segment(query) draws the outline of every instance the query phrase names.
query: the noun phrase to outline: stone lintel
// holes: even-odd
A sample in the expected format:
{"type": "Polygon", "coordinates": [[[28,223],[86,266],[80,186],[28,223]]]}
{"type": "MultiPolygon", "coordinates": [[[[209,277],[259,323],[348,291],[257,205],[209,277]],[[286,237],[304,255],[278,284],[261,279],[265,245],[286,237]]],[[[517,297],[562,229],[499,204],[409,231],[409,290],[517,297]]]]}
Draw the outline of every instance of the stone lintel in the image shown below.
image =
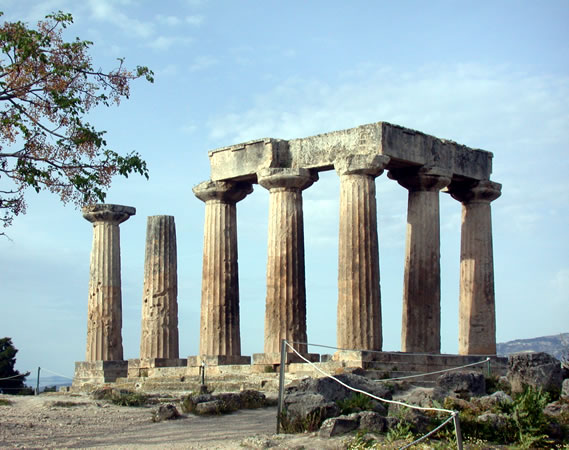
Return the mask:
{"type": "Polygon", "coordinates": [[[95,204],[83,207],[82,210],[83,217],[90,222],[94,223],[99,222],[112,222],[117,224],[117,225],[127,220],[131,216],[136,214],[136,210],[134,207],[112,204],[95,204]]]}
{"type": "Polygon", "coordinates": [[[73,381],[73,385],[90,384],[100,384],[114,382],[118,378],[126,377],[128,373],[128,361],[116,361],[110,360],[104,361],[101,360],[97,361],[81,361],[75,362],[75,372],[73,381]]]}
{"type": "Polygon", "coordinates": [[[226,203],[236,203],[242,200],[253,191],[252,184],[247,182],[235,182],[213,181],[209,180],[198,184],[192,189],[197,198],[205,202],[210,201],[218,201],[226,203]]]}
{"type": "Polygon", "coordinates": [[[188,356],[187,361],[187,367],[200,367],[204,362],[206,366],[235,365],[251,365],[251,356],[231,355],[219,355],[205,356],[199,355],[197,356],[188,356]]]}
{"type": "Polygon", "coordinates": [[[354,155],[349,155],[336,159],[334,163],[334,168],[339,176],[346,175],[366,175],[376,177],[382,173],[389,162],[390,158],[384,155],[356,154],[354,155]]]}
{"type": "Polygon", "coordinates": [[[447,189],[451,196],[455,199],[465,204],[480,203],[489,203],[495,200],[501,196],[501,192],[502,184],[487,180],[475,182],[451,183],[447,189]]]}
{"type": "Polygon", "coordinates": [[[222,148],[209,152],[212,180],[254,180],[256,173],[265,168],[274,167],[301,167],[318,171],[332,169],[338,156],[353,154],[363,154],[384,155],[391,158],[388,169],[410,165],[419,166],[438,166],[446,170],[454,176],[480,180],[489,179],[492,169],[492,152],[470,148],[452,141],[438,138],[413,130],[384,122],[377,122],[350,129],[337,131],[288,141],[267,138],[222,148]]]}
{"type": "MultiPolygon", "coordinates": [[[[272,353],[259,353],[253,354],[253,365],[280,365],[281,361],[281,353],[277,352],[272,353]]],[[[294,363],[307,363],[303,359],[299,357],[297,353],[291,352],[287,352],[285,358],[285,364],[294,363]]],[[[316,363],[320,361],[320,355],[312,353],[301,353],[302,356],[312,362],[316,363]]]]}
{"type": "Polygon", "coordinates": [[[269,190],[274,189],[289,189],[294,190],[296,189],[303,190],[311,186],[318,178],[317,173],[301,168],[270,168],[259,171],[257,175],[258,183],[265,188],[269,190]]]}

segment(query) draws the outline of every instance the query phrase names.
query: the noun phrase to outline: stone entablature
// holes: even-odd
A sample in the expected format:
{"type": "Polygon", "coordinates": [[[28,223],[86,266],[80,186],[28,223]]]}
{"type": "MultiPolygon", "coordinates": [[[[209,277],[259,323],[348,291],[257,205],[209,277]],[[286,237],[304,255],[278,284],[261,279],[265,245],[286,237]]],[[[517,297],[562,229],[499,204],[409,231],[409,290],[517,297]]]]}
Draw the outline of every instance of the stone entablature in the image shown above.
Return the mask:
{"type": "Polygon", "coordinates": [[[377,122],[350,129],[337,131],[299,139],[285,140],[269,138],[254,140],[210,151],[211,179],[215,181],[226,180],[254,180],[260,169],[282,167],[313,169],[317,171],[333,169],[336,159],[342,156],[358,154],[379,155],[388,156],[390,160],[385,169],[389,170],[401,167],[436,167],[452,175],[453,178],[466,178],[474,180],[488,180],[492,171],[492,153],[483,150],[473,149],[449,140],[441,139],[420,132],[384,122],[377,122]]]}

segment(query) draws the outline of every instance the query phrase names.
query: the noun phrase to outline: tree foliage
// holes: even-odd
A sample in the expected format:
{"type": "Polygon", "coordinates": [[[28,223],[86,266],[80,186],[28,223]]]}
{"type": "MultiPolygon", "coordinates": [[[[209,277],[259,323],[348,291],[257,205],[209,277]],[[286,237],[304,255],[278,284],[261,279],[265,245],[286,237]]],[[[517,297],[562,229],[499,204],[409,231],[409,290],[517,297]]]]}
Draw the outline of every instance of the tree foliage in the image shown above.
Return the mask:
{"type": "Polygon", "coordinates": [[[36,191],[46,190],[58,195],[64,203],[70,202],[79,206],[105,199],[105,191],[110,185],[112,177],[117,174],[124,176],[135,173],[148,177],[147,165],[136,152],[122,156],[107,147],[103,131],[95,129],[84,117],[96,105],[120,105],[121,99],[129,97],[130,82],[141,77],[153,83],[153,73],[146,67],[139,66],[133,71],[126,70],[123,59],[118,59],[118,67],[108,72],[95,68],[88,53],[93,42],[77,39],[71,42],[64,41],[61,31],[74,22],[72,16],[60,11],[41,20],[34,29],[21,22],[5,22],[0,29],[0,221],[4,227],[9,226],[17,215],[26,212],[24,193],[29,186],[36,191]]]}
{"type": "Polygon", "coordinates": [[[0,392],[8,394],[15,394],[25,387],[24,383],[25,379],[25,375],[21,375],[18,371],[14,369],[16,361],[15,355],[16,355],[18,351],[12,344],[11,338],[7,337],[0,339],[0,392]]]}

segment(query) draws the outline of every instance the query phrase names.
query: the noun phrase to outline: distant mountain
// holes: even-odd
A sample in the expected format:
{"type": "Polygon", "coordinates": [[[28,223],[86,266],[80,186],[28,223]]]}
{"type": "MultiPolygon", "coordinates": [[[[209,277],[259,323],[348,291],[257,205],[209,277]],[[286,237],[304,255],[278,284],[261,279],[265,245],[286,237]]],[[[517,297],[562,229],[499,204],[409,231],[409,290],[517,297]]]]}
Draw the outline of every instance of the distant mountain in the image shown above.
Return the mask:
{"type": "Polygon", "coordinates": [[[563,356],[568,358],[569,354],[569,333],[562,333],[557,335],[539,337],[530,339],[521,339],[497,344],[497,352],[499,356],[506,356],[513,353],[526,352],[545,352],[550,354],[559,359],[563,356]]]}
{"type": "MultiPolygon", "coordinates": [[[[40,374],[40,392],[46,387],[50,387],[54,386],[58,387],[65,386],[70,386],[72,381],[70,379],[58,376],[52,375],[54,376],[44,376],[40,374]]],[[[35,389],[37,384],[37,377],[32,377],[30,376],[26,378],[25,384],[35,389]]]]}

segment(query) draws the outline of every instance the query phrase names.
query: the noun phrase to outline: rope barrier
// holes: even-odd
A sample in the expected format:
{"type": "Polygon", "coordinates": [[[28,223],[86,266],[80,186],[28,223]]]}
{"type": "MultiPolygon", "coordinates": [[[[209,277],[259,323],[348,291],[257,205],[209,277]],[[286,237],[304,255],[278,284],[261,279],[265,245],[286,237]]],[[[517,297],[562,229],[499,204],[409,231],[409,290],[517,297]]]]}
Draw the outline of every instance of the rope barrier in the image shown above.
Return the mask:
{"type": "Polygon", "coordinates": [[[287,342],[286,344],[293,352],[310,365],[316,370],[325,376],[332,379],[346,388],[355,392],[361,393],[377,400],[387,403],[391,404],[395,404],[420,410],[429,411],[433,411],[444,412],[453,415],[454,411],[446,409],[441,408],[427,407],[422,407],[415,405],[410,405],[403,402],[398,401],[394,400],[390,400],[379,397],[367,392],[350,386],[338,379],[332,375],[322,370],[303,356],[287,342]]]}
{"type": "Polygon", "coordinates": [[[53,374],[58,376],[64,378],[71,380],[74,378],[66,376],[45,368],[43,366],[41,369],[42,371],[46,371],[53,374]]]}
{"type": "Polygon", "coordinates": [[[9,380],[9,379],[13,379],[21,377],[25,377],[29,375],[30,374],[29,372],[26,374],[20,374],[9,377],[4,378],[0,378],[0,381],[9,380]]]}
{"type": "Polygon", "coordinates": [[[440,429],[444,427],[447,423],[454,419],[455,414],[458,414],[455,412],[450,417],[437,427],[428,433],[416,440],[400,448],[400,450],[402,450],[412,446],[424,440],[430,436],[435,433],[440,429]]]}
{"type": "MultiPolygon", "coordinates": [[[[492,360],[488,357],[484,360],[467,364],[465,365],[437,371],[422,373],[421,374],[404,376],[385,379],[378,379],[377,381],[385,382],[392,381],[415,378],[436,374],[457,370],[468,367],[474,366],[480,364],[487,363],[492,360]]],[[[335,349],[343,351],[369,352],[372,353],[384,353],[386,352],[371,350],[362,350],[344,349],[336,347],[318,344],[303,343],[297,342],[291,342],[291,344],[297,344],[335,349]]],[[[412,355],[419,356],[426,355],[423,353],[409,353],[405,352],[404,355],[412,355]]],[[[429,356],[438,357],[446,357],[446,355],[429,354],[429,356]]],[[[290,346],[288,342],[286,344],[290,346]]]]}
{"type": "Polygon", "coordinates": [[[400,380],[420,377],[425,376],[442,373],[461,369],[467,367],[474,366],[480,364],[486,363],[491,360],[488,358],[485,360],[469,364],[448,369],[445,369],[437,371],[418,374],[416,375],[412,375],[392,378],[384,379],[379,379],[375,381],[378,381],[384,382],[389,381],[400,380]]]}
{"type": "MultiPolygon", "coordinates": [[[[324,375],[325,377],[330,378],[349,390],[362,394],[382,402],[390,404],[394,404],[422,411],[432,411],[450,414],[449,418],[436,428],[412,443],[401,448],[407,448],[412,445],[425,439],[440,429],[450,421],[458,418],[458,412],[442,408],[428,407],[424,407],[415,405],[411,405],[400,401],[385,399],[362,390],[350,386],[328,373],[322,370],[302,355],[289,343],[284,340],[284,342],[293,352],[317,371],[324,375]]],[[[458,436],[457,432],[457,444],[458,448],[462,447],[461,439],[458,436]]]]}

